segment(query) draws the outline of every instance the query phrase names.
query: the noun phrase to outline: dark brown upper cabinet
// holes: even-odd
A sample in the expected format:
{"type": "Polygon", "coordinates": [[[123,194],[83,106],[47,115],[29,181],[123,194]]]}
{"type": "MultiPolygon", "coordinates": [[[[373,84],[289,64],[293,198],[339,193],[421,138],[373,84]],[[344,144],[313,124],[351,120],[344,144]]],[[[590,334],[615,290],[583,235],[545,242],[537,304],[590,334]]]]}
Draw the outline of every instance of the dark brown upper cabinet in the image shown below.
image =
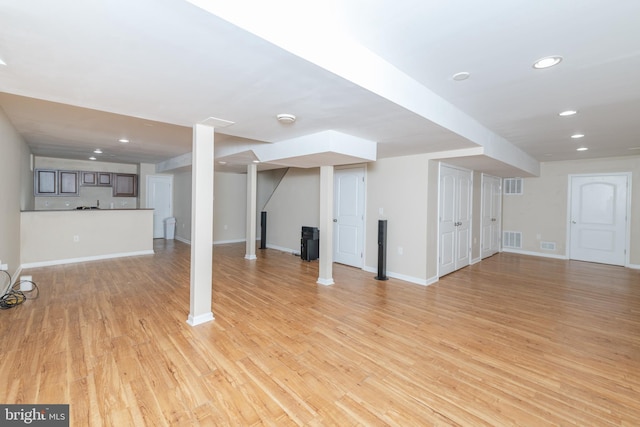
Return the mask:
{"type": "Polygon", "coordinates": [[[115,173],[112,175],[113,181],[113,197],[137,197],[138,191],[138,178],[136,174],[129,174],[115,173]]]}
{"type": "Polygon", "coordinates": [[[48,169],[36,169],[34,172],[34,194],[37,196],[79,196],[79,171],[54,170],[48,169]]]}

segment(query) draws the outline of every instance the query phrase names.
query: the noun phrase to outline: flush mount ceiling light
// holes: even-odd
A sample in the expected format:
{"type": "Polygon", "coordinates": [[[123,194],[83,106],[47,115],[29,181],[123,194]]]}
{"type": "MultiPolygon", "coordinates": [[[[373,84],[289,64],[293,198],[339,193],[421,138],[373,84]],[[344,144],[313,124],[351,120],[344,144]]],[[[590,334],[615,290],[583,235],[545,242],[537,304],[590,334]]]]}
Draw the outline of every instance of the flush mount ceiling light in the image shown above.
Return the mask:
{"type": "Polygon", "coordinates": [[[123,138],[122,138],[118,140],[120,143],[125,144],[130,142],[129,139],[123,138]]]}
{"type": "Polygon", "coordinates": [[[100,149],[98,148],[94,150],[94,153],[97,154],[101,154],[104,152],[100,149]]]}
{"type": "Polygon", "coordinates": [[[89,160],[93,160],[91,161],[96,160],[96,157],[95,156],[91,156],[90,158],[89,156],[89,160]]]}
{"type": "Polygon", "coordinates": [[[538,69],[543,69],[548,68],[554,66],[558,64],[562,61],[562,57],[560,56],[548,56],[539,59],[533,63],[533,68],[538,69]]]}
{"type": "Polygon", "coordinates": [[[292,114],[288,114],[284,113],[282,114],[278,114],[277,116],[277,120],[282,123],[286,124],[290,124],[295,122],[296,118],[296,116],[292,114]]]}
{"type": "Polygon", "coordinates": [[[469,78],[470,77],[470,73],[468,72],[458,72],[452,76],[452,79],[455,81],[463,81],[469,78]]]}
{"type": "Polygon", "coordinates": [[[575,134],[571,135],[572,140],[573,139],[577,139],[582,138],[586,135],[582,134],[575,134]]]}
{"type": "Polygon", "coordinates": [[[566,110],[559,113],[558,114],[559,116],[563,116],[563,117],[567,116],[571,116],[577,114],[577,111],[575,110],[566,110]]]}
{"type": "Polygon", "coordinates": [[[589,149],[586,147],[580,147],[575,150],[577,151],[586,151],[589,149]]]}

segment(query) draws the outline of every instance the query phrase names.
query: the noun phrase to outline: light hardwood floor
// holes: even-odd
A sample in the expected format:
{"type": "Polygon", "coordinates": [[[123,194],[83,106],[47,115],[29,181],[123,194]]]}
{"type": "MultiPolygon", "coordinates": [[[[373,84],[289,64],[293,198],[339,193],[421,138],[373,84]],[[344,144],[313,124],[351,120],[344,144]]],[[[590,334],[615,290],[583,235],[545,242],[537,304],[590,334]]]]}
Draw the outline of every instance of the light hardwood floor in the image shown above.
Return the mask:
{"type": "Polygon", "coordinates": [[[189,247],[179,242],[156,240],[156,255],[74,264],[28,270],[41,290],[40,298],[1,313],[0,403],[70,403],[72,426],[323,425],[393,425],[534,426],[557,425],[602,426],[640,426],[640,271],[596,264],[500,254],[452,274],[428,288],[396,280],[374,281],[374,274],[335,264],[334,285],[327,288],[316,284],[318,263],[273,250],[260,250],[256,261],[245,261],[243,243],[214,247],[213,322],[193,327],[186,324],[189,308],[189,247]]]}

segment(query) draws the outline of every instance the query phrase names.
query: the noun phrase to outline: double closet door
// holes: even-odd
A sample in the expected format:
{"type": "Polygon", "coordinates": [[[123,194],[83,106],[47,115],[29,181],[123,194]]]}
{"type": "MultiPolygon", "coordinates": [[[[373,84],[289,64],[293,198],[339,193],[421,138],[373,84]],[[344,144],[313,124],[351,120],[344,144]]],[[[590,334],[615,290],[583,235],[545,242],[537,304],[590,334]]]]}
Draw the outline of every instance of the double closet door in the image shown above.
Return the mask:
{"type": "Polygon", "coordinates": [[[472,211],[471,201],[472,191],[472,178],[471,171],[441,165],[440,174],[439,219],[439,276],[443,276],[470,264],[471,215],[472,211]]]}

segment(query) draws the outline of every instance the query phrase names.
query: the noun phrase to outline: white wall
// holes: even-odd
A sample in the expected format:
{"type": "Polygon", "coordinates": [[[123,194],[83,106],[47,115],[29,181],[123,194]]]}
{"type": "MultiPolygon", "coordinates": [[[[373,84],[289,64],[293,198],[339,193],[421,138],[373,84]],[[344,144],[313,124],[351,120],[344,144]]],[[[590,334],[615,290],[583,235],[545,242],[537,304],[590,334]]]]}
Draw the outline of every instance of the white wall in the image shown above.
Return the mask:
{"type": "MultiPolygon", "coordinates": [[[[21,265],[20,254],[21,250],[20,241],[20,210],[33,209],[33,177],[30,167],[30,151],[25,142],[19,135],[4,113],[0,107],[0,255],[2,263],[8,264],[8,271],[14,278],[21,265]]],[[[1,278],[0,284],[5,284],[5,278],[1,278]]]]}
{"type": "MultiPolygon", "coordinates": [[[[214,172],[214,208],[213,231],[213,243],[219,243],[246,241],[246,174],[214,172]]],[[[192,185],[191,170],[174,173],[174,215],[176,219],[176,237],[188,243],[191,239],[191,191],[192,185]]]]}
{"type": "Polygon", "coordinates": [[[28,266],[54,264],[89,259],[97,259],[141,253],[153,253],[153,210],[86,210],[84,211],[33,211],[21,213],[21,262],[28,266]]]}
{"type": "Polygon", "coordinates": [[[289,168],[283,168],[281,169],[273,169],[271,170],[258,172],[257,183],[257,201],[258,219],[260,214],[260,213],[266,206],[269,200],[287,172],[289,168]]]}
{"type": "Polygon", "coordinates": [[[302,226],[318,227],[319,222],[320,196],[320,168],[303,169],[299,168],[289,168],[265,207],[267,214],[267,247],[299,253],[300,247],[301,230],[302,226]]]}
{"type": "Polygon", "coordinates": [[[547,162],[541,164],[541,176],[536,178],[525,178],[523,183],[524,195],[503,196],[503,230],[512,231],[521,231],[523,235],[523,251],[565,257],[567,253],[566,245],[568,220],[567,216],[569,188],[569,174],[632,172],[632,199],[630,225],[631,236],[630,263],[640,267],[640,156],[628,157],[571,161],[547,162]],[[556,251],[545,251],[540,249],[540,241],[556,242],[556,251]]]}
{"type": "MultiPolygon", "coordinates": [[[[365,269],[377,272],[377,232],[379,219],[386,219],[388,223],[387,275],[422,284],[430,283],[437,279],[438,162],[429,159],[425,155],[383,159],[366,165],[365,269]]],[[[319,216],[319,169],[299,169],[291,168],[284,177],[266,207],[268,218],[267,246],[299,252],[301,226],[318,226],[319,216]]]]}
{"type": "MultiPolygon", "coordinates": [[[[138,176],[138,184],[139,188],[138,195],[138,208],[147,208],[147,189],[146,185],[147,181],[147,176],[152,175],[156,175],[156,168],[155,164],[140,163],[138,166],[137,172],[138,176]]],[[[160,175],[166,175],[164,174],[157,174],[160,175]]]]}
{"type": "Polygon", "coordinates": [[[377,271],[378,252],[377,237],[379,220],[387,220],[387,276],[398,277],[424,284],[430,276],[427,270],[427,242],[429,175],[429,161],[426,156],[408,156],[404,157],[382,159],[367,165],[367,189],[365,265],[367,269],[377,271]]]}
{"type": "MultiPolygon", "coordinates": [[[[174,214],[176,221],[175,237],[180,240],[189,242],[191,238],[191,203],[192,175],[190,170],[188,171],[178,172],[173,174],[173,192],[174,214]]],[[[214,176],[214,182],[216,181],[214,176]]]]}
{"type": "Polygon", "coordinates": [[[223,173],[217,172],[214,178],[214,188],[213,237],[214,243],[237,242],[246,240],[246,220],[247,202],[246,198],[247,188],[247,174],[223,173]]]}

